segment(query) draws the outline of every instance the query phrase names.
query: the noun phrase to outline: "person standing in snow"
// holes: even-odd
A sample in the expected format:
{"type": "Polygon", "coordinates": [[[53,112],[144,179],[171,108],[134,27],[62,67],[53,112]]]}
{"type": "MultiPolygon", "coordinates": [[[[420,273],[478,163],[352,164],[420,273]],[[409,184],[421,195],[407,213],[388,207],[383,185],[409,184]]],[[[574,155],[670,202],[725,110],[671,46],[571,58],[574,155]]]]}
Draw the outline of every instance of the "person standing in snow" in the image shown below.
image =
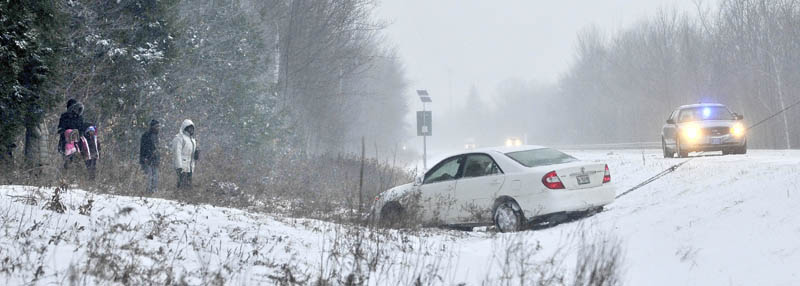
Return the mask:
{"type": "Polygon", "coordinates": [[[172,145],[174,156],[174,166],[178,175],[177,182],[178,189],[192,189],[192,177],[195,167],[195,163],[199,158],[199,154],[196,141],[194,137],[195,127],[193,123],[190,119],[183,120],[183,122],[178,133],[172,141],[172,145]]]}
{"type": "Polygon", "coordinates": [[[63,134],[66,129],[64,127],[71,116],[69,111],[70,107],[77,103],[77,100],[73,99],[69,99],[66,104],[67,110],[63,113],[60,116],[58,127],[59,141],[57,148],[58,148],[59,153],[64,154],[64,148],[65,142],[63,134]]]}
{"type": "Polygon", "coordinates": [[[160,122],[154,119],[150,121],[149,130],[142,135],[140,143],[140,153],[139,162],[141,166],[148,178],[148,183],[146,191],[149,193],[154,193],[157,191],[158,179],[158,170],[160,163],[160,153],[157,148],[159,145],[159,140],[158,136],[160,127],[160,122]]]}
{"type": "Polygon", "coordinates": [[[59,119],[58,133],[63,140],[65,142],[58,147],[65,156],[64,168],[66,169],[75,156],[72,154],[67,154],[66,144],[74,144],[73,140],[82,136],[84,126],[84,121],[82,116],[84,108],[84,105],[76,101],[71,104],[68,102],[69,107],[67,112],[61,116],[60,121],[59,119]],[[66,138],[69,134],[71,138],[66,138]],[[66,131],[71,130],[70,133],[66,131]]]}
{"type": "Polygon", "coordinates": [[[100,153],[101,149],[100,144],[97,138],[97,127],[93,124],[89,123],[87,128],[85,128],[84,137],[86,141],[85,146],[86,146],[85,151],[83,150],[80,152],[85,152],[85,161],[88,172],[88,179],[92,181],[96,178],[96,170],[97,162],[100,157],[100,153]]]}

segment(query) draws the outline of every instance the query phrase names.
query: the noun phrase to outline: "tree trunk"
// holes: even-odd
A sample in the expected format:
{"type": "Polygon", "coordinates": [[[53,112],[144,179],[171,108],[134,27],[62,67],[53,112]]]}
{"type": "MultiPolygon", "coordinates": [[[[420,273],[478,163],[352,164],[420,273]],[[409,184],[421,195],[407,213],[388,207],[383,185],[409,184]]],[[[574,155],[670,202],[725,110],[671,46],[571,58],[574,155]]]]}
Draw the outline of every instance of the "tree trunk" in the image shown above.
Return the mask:
{"type": "Polygon", "coordinates": [[[365,139],[366,138],[362,137],[361,156],[361,163],[359,179],[359,198],[358,215],[362,214],[363,204],[363,183],[364,179],[365,157],[365,139]]]}
{"type": "Polygon", "coordinates": [[[783,90],[783,85],[781,71],[778,66],[775,56],[770,55],[772,60],[773,68],[775,71],[775,83],[777,87],[778,98],[780,106],[780,110],[784,110],[782,116],[784,128],[784,134],[786,142],[786,149],[792,149],[790,133],[787,114],[785,111],[786,107],[783,90]]]}
{"type": "Polygon", "coordinates": [[[26,128],[24,152],[25,164],[26,169],[33,175],[39,175],[42,171],[42,167],[47,159],[47,133],[42,131],[46,129],[46,124],[42,122],[39,124],[27,124],[26,128]]]}

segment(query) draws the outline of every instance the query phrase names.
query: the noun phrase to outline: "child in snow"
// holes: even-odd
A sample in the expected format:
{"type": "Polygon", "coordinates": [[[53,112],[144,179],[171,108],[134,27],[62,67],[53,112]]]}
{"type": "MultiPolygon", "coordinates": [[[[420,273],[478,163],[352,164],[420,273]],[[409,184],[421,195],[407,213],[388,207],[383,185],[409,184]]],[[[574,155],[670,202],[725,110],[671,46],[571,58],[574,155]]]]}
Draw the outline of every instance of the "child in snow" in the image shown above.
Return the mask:
{"type": "Polygon", "coordinates": [[[95,125],[91,125],[84,131],[85,143],[85,154],[86,166],[89,173],[88,178],[90,180],[94,180],[96,175],[96,165],[98,160],[100,156],[100,150],[101,150],[99,142],[97,138],[97,129],[95,125]]]}
{"type": "Polygon", "coordinates": [[[63,134],[65,139],[64,152],[64,161],[65,159],[64,168],[68,169],[70,164],[77,158],[82,156],[82,149],[85,149],[85,139],[81,136],[78,129],[66,129],[63,134]]]}

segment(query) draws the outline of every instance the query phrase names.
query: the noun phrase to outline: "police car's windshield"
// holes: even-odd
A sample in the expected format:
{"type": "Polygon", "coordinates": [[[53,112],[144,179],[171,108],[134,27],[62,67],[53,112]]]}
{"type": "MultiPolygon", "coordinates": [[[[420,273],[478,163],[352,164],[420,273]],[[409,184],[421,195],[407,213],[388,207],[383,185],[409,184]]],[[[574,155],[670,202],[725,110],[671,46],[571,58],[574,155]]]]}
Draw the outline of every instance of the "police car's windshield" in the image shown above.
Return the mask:
{"type": "Polygon", "coordinates": [[[722,106],[703,106],[699,107],[695,107],[683,109],[680,111],[679,118],[678,122],[686,122],[706,120],[735,120],[734,116],[726,107],[722,106]]]}

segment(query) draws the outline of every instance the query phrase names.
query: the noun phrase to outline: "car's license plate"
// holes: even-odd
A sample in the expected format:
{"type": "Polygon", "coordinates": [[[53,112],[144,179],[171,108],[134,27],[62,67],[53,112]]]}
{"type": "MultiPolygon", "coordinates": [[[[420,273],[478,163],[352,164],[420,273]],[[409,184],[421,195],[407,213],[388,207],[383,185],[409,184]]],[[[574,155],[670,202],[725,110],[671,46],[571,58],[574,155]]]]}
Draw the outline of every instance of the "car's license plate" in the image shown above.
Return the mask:
{"type": "Polygon", "coordinates": [[[577,177],[577,181],[579,185],[583,185],[591,183],[588,175],[580,175],[578,176],[577,177]]]}
{"type": "Polygon", "coordinates": [[[711,144],[715,145],[720,144],[720,140],[721,142],[720,138],[712,138],[711,142],[712,140],[711,144]]]}

